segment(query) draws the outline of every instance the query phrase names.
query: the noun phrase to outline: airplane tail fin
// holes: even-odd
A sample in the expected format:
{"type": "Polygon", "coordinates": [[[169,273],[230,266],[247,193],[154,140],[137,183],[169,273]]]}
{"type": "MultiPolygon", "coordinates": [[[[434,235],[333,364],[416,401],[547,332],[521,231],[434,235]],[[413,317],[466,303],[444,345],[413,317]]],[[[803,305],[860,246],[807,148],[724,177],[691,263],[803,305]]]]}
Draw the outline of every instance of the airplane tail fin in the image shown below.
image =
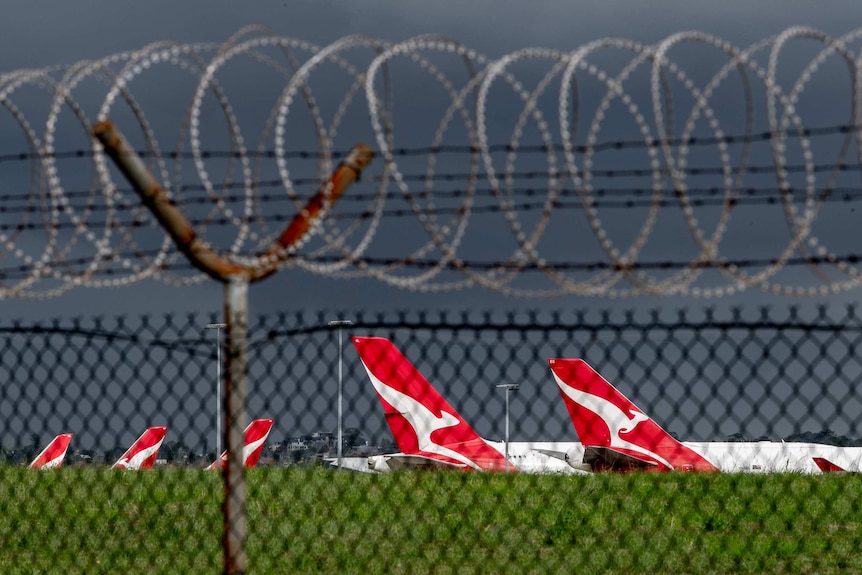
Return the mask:
{"type": "Polygon", "coordinates": [[[39,454],[31,463],[29,467],[47,469],[61,467],[73,434],[68,433],[56,436],[39,454]]]}
{"type": "MultiPolygon", "coordinates": [[[[353,342],[384,409],[385,416],[400,451],[405,454],[431,457],[438,461],[457,467],[469,466],[475,469],[490,470],[506,470],[506,459],[495,449],[486,443],[443,397],[432,386],[406,357],[388,339],[376,337],[353,337],[353,342]]],[[[514,466],[510,463],[508,467],[514,470],[514,466]]]]}
{"type": "Polygon", "coordinates": [[[846,472],[847,470],[827,459],[822,457],[813,457],[814,462],[818,467],[822,473],[835,473],[846,472]]]}
{"type": "MultiPolygon", "coordinates": [[[[274,419],[254,419],[246,428],[244,432],[244,443],[243,454],[244,466],[247,468],[252,468],[256,466],[260,457],[267,438],[273,425],[274,419]]],[[[207,468],[213,470],[225,468],[227,460],[227,452],[226,450],[221,453],[218,459],[207,468]]]]}
{"type": "Polygon", "coordinates": [[[675,439],[644,413],[582,359],[549,359],[549,364],[579,437],[585,448],[584,460],[598,470],[606,469],[615,470],[641,469],[719,471],[714,465],[675,439]]]}
{"type": "Polygon", "coordinates": [[[162,426],[148,428],[117,461],[111,468],[136,470],[141,469],[148,469],[152,467],[154,463],[159,449],[167,431],[167,427],[162,426]]]}

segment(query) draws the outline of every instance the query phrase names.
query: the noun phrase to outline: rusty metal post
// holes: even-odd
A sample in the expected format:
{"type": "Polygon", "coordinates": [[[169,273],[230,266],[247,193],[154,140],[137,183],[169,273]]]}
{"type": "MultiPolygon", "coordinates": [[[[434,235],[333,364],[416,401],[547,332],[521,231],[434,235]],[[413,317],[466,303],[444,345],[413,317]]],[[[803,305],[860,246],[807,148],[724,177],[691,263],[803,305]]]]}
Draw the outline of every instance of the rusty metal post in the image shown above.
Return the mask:
{"type": "Polygon", "coordinates": [[[224,480],[223,521],[224,574],[229,575],[242,575],[246,569],[245,541],[246,537],[245,493],[243,451],[243,430],[246,424],[246,351],[248,320],[248,285],[272,275],[291,255],[290,249],[307,235],[315,223],[341,196],[346,189],[355,181],[374,156],[373,150],[363,144],[357,144],[336,168],[330,178],[294,217],[274,244],[263,254],[257,267],[238,264],[223,257],[199,237],[188,221],[160,186],[139,156],[109,120],[94,125],[93,134],[103,145],[106,153],[115,163],[181,251],[196,268],[225,284],[225,321],[227,325],[224,357],[226,378],[223,399],[224,421],[224,444],[228,454],[224,480]]]}
{"type": "Polygon", "coordinates": [[[291,256],[289,249],[305,237],[322,214],[335,204],[349,186],[358,179],[361,173],[374,157],[373,150],[361,143],[354,146],[348,154],[338,165],[329,179],[294,217],[276,241],[262,256],[263,263],[258,268],[235,263],[223,257],[199,237],[191,225],[158,183],[145,164],[128,142],[108,119],[94,125],[93,134],[102,144],[105,151],[132,185],[141,198],[192,265],[215,279],[224,282],[233,277],[243,276],[250,284],[270,276],[291,256]]]}
{"type": "Polygon", "coordinates": [[[195,267],[217,280],[221,281],[246,272],[245,268],[224,259],[204,241],[198,237],[192,226],[161,187],[138,154],[111,122],[106,120],[96,124],[93,129],[93,134],[102,144],[106,153],[115,163],[162,226],[169,234],[178,248],[195,267]]]}
{"type": "Polygon", "coordinates": [[[346,189],[357,180],[362,172],[375,156],[373,152],[367,145],[357,143],[335,169],[328,182],[321,187],[309,200],[302,210],[298,212],[284,230],[278,239],[267,251],[264,255],[264,259],[270,262],[251,277],[251,281],[258,281],[267,277],[276,271],[280,262],[284,260],[286,250],[304,238],[312,228],[314,223],[326,209],[330,208],[339,200],[346,189]]]}
{"type": "Polygon", "coordinates": [[[246,425],[246,352],[248,321],[248,282],[243,278],[233,278],[225,284],[225,314],[227,329],[225,362],[224,411],[225,415],[224,442],[228,456],[224,472],[223,531],[224,571],[225,575],[242,575],[246,570],[245,540],[247,534],[243,452],[243,431],[246,425]]]}

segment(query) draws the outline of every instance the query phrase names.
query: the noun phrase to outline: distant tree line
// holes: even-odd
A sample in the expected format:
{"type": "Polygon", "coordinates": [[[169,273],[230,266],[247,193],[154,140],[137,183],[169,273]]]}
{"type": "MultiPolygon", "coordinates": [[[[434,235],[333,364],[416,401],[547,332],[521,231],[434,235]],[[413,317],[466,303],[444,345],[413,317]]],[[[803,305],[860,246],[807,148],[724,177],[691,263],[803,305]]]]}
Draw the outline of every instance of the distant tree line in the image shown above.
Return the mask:
{"type": "MultiPolygon", "coordinates": [[[[283,465],[304,465],[320,463],[324,458],[333,457],[338,452],[333,432],[306,436],[270,443],[264,448],[262,465],[270,464],[283,465]]],[[[162,444],[159,453],[159,459],[172,466],[205,466],[216,459],[215,452],[195,451],[180,441],[167,441],[162,444]]],[[[397,451],[397,447],[391,439],[384,440],[380,445],[370,445],[360,430],[355,428],[348,428],[343,433],[343,456],[365,456],[397,451]]],[[[818,432],[806,431],[794,433],[780,440],[786,442],[811,443],[847,447],[862,446],[862,438],[854,439],[844,435],[838,435],[829,428],[818,432]]],[[[69,450],[63,465],[111,464],[121,457],[126,448],[117,446],[102,453],[87,449],[69,450]]],[[[28,465],[45,446],[37,433],[33,433],[27,445],[10,449],[0,448],[0,464],[28,465]]],[[[734,433],[726,438],[726,442],[773,441],[770,437],[764,436],[749,439],[741,433],[734,433]]],[[[676,433],[670,434],[679,439],[676,433]]]]}
{"type": "MultiPolygon", "coordinates": [[[[271,441],[265,446],[260,464],[292,465],[317,464],[327,457],[334,457],[337,453],[337,443],[334,433],[327,432],[292,438],[277,442],[271,441]]],[[[182,442],[173,440],[163,442],[158,453],[158,460],[162,463],[171,466],[207,466],[217,458],[215,452],[203,449],[195,450],[182,442]]],[[[397,450],[393,441],[387,441],[379,446],[369,444],[360,429],[348,428],[343,431],[343,456],[362,456],[397,450]]],[[[73,444],[68,451],[64,462],[65,466],[94,464],[103,465],[110,465],[120,458],[128,446],[116,446],[103,452],[87,449],[75,449],[73,444]]],[[[28,445],[8,449],[0,448],[0,464],[28,465],[46,445],[48,440],[40,438],[39,434],[32,433],[28,445]]]]}
{"type": "MultiPolygon", "coordinates": [[[[806,431],[800,432],[796,432],[782,439],[781,441],[799,443],[812,443],[845,447],[849,447],[862,446],[862,438],[854,439],[844,435],[839,435],[830,429],[826,429],[818,432],[806,431]]],[[[726,441],[731,442],[762,441],[772,441],[772,439],[766,436],[762,436],[751,439],[746,438],[740,433],[735,433],[727,437],[726,441]]]]}

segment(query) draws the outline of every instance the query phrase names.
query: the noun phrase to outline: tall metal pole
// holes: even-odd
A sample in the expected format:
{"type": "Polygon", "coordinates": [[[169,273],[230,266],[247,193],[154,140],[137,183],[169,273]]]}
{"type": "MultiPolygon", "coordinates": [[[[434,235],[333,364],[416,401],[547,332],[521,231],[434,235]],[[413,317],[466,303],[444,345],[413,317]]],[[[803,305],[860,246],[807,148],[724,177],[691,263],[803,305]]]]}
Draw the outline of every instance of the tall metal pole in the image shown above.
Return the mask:
{"type": "Polygon", "coordinates": [[[509,406],[509,390],[510,389],[506,388],[505,393],[505,470],[507,474],[509,470],[509,417],[510,413],[509,406]]]}
{"type": "Polygon", "coordinates": [[[342,328],[352,326],[353,322],[349,320],[340,319],[342,320],[334,320],[329,322],[329,327],[338,327],[338,380],[337,403],[337,466],[340,470],[342,466],[343,442],[343,353],[342,328]]]}
{"type": "Polygon", "coordinates": [[[504,453],[505,461],[505,472],[509,473],[509,422],[510,416],[509,405],[509,395],[510,391],[515,391],[519,389],[519,384],[500,384],[495,387],[505,389],[505,455],[504,453]]]}
{"type": "Polygon", "coordinates": [[[210,330],[215,329],[217,332],[217,381],[216,404],[216,422],[217,426],[216,445],[216,460],[220,458],[222,451],[221,444],[222,444],[221,421],[222,414],[221,405],[221,382],[222,384],[221,368],[222,364],[221,355],[222,346],[221,341],[221,330],[226,327],[226,323],[213,323],[205,325],[205,329],[210,330]]]}

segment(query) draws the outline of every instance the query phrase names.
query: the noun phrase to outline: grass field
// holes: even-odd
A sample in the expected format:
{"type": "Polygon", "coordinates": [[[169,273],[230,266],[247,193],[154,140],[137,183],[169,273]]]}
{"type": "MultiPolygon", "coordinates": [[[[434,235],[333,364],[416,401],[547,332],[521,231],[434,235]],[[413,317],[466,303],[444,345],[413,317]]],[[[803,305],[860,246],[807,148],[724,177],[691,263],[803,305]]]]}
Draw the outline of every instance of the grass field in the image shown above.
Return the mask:
{"type": "MultiPolygon", "coordinates": [[[[249,573],[825,573],[862,572],[861,483],[857,476],[647,474],[576,476],[528,476],[443,472],[419,472],[372,476],[315,469],[256,469],[249,474],[249,540],[247,545],[249,573]]],[[[221,480],[216,473],[183,469],[128,472],[83,468],[42,472],[10,467],[0,469],[0,573],[219,573],[221,568],[221,480]]]]}

